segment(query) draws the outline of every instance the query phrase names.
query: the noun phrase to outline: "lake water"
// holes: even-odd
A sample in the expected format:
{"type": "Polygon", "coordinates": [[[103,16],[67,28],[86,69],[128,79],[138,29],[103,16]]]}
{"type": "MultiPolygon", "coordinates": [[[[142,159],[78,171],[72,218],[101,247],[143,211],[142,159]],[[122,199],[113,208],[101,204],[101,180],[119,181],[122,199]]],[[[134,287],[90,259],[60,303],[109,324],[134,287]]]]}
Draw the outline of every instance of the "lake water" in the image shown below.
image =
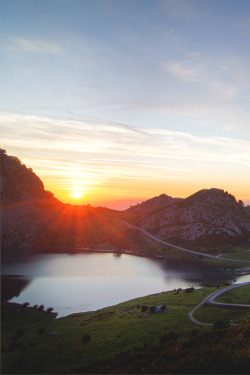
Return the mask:
{"type": "Polygon", "coordinates": [[[60,317],[74,313],[98,309],[112,305],[134,298],[179,288],[186,288],[191,286],[200,287],[206,282],[233,281],[239,282],[250,281],[250,275],[240,276],[233,271],[224,271],[206,266],[197,266],[165,260],[152,259],[128,255],[116,256],[110,253],[73,254],[59,254],[41,255],[17,262],[2,265],[2,274],[7,288],[8,284],[12,284],[10,301],[20,303],[28,302],[32,305],[43,304],[45,308],[53,307],[60,317]]]}

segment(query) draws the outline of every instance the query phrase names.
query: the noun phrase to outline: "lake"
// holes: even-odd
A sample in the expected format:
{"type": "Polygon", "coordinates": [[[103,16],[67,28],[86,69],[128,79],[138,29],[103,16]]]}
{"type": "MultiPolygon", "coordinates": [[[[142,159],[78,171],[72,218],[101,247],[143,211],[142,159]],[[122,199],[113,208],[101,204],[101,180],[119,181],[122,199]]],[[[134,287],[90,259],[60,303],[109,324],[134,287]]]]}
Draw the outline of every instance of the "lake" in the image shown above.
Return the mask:
{"type": "Polygon", "coordinates": [[[8,298],[11,302],[23,303],[29,301],[31,305],[42,304],[46,307],[53,307],[59,318],[73,313],[94,310],[113,305],[130,299],[147,295],[180,288],[195,287],[201,287],[206,282],[216,283],[220,281],[239,282],[250,281],[250,275],[240,276],[231,270],[224,271],[220,269],[207,266],[196,266],[185,263],[126,255],[116,256],[111,253],[87,253],[74,255],[64,254],[50,254],[40,255],[19,261],[2,264],[3,285],[4,291],[10,294],[8,298]]]}

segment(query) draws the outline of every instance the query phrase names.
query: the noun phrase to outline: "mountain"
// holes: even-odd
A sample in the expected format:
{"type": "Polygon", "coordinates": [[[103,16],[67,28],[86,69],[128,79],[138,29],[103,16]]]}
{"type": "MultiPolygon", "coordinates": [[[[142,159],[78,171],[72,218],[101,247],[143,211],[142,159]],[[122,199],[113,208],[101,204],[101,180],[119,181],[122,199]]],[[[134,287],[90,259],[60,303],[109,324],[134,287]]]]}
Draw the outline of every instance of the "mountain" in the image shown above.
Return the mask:
{"type": "Polygon", "coordinates": [[[135,214],[138,225],[143,229],[153,234],[157,237],[165,241],[193,248],[198,246],[211,247],[222,247],[232,245],[247,243],[250,239],[250,211],[249,207],[245,207],[241,201],[237,202],[234,196],[219,189],[213,188],[199,191],[185,199],[176,199],[163,195],[149,200],[128,209],[126,213],[135,214]]]}
{"type": "Polygon", "coordinates": [[[59,252],[61,251],[74,252],[74,247],[82,245],[77,239],[79,237],[85,237],[89,240],[83,243],[84,246],[89,246],[91,242],[97,241],[100,230],[99,226],[94,233],[90,231],[79,233],[78,229],[83,221],[112,213],[114,211],[103,207],[93,208],[89,205],[85,206],[76,206],[63,203],[56,199],[51,192],[45,190],[42,182],[39,178],[32,170],[24,165],[19,158],[7,155],[5,150],[0,149],[0,163],[1,167],[0,182],[1,204],[1,240],[2,260],[20,255],[29,254],[44,251],[59,252]]]}
{"type": "Polygon", "coordinates": [[[160,196],[152,198],[148,200],[134,206],[133,206],[126,210],[127,213],[134,215],[145,215],[143,216],[154,213],[153,212],[171,205],[172,204],[176,202],[182,200],[179,198],[173,198],[165,194],[161,194],[160,196]]]}
{"type": "Polygon", "coordinates": [[[17,157],[7,155],[5,150],[0,149],[1,165],[0,185],[1,201],[1,248],[3,254],[7,250],[16,250],[21,248],[24,252],[31,247],[33,241],[41,230],[42,226],[47,222],[50,221],[63,204],[53,196],[51,192],[45,190],[42,182],[35,173],[31,169],[26,167],[17,157]]]}
{"type": "Polygon", "coordinates": [[[219,189],[205,189],[198,192],[185,199],[171,197],[165,194],[153,198],[122,211],[117,211],[102,207],[96,207],[65,204],[56,199],[51,192],[45,190],[42,182],[32,169],[28,168],[16,157],[8,156],[5,151],[1,149],[1,245],[3,257],[42,252],[65,252],[70,253],[81,252],[85,249],[114,251],[118,253],[125,252],[149,256],[165,254],[166,248],[160,243],[153,240],[133,227],[138,227],[167,242],[183,246],[189,249],[198,249],[204,251],[213,251],[213,249],[225,249],[232,246],[249,244],[250,236],[250,207],[245,207],[241,201],[237,202],[234,196],[219,189]],[[133,225],[127,225],[121,222],[125,221],[133,225]]]}
{"type": "Polygon", "coordinates": [[[46,191],[45,190],[42,182],[39,178],[32,170],[31,168],[27,168],[21,161],[21,160],[16,157],[6,155],[5,150],[1,150],[1,205],[4,206],[12,205],[14,203],[25,201],[31,201],[37,199],[48,199],[53,194],[46,191]]]}

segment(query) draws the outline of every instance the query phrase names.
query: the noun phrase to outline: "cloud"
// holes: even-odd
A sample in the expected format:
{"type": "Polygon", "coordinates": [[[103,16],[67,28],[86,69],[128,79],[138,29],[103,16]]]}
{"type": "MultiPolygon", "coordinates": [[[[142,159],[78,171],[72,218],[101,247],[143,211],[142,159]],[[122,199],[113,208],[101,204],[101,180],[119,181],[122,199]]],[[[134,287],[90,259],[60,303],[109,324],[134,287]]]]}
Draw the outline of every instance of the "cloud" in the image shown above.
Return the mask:
{"type": "Polygon", "coordinates": [[[242,93],[250,88],[249,69],[249,62],[237,56],[227,55],[215,57],[207,56],[199,52],[193,52],[195,53],[190,53],[183,59],[176,61],[167,62],[164,66],[165,70],[181,81],[189,83],[199,84],[206,90],[205,94],[210,96],[214,95],[217,100],[232,100],[238,97],[242,93]]]}
{"type": "MultiPolygon", "coordinates": [[[[170,186],[185,190],[185,186],[193,186],[198,185],[200,189],[208,184],[230,189],[224,185],[223,178],[232,180],[232,176],[237,176],[237,183],[249,186],[250,152],[250,142],[244,139],[237,139],[226,137],[202,137],[186,132],[180,132],[163,129],[137,129],[130,126],[102,121],[75,120],[22,115],[18,114],[0,113],[0,126],[1,148],[6,148],[8,155],[16,155],[42,179],[46,189],[53,191],[60,199],[64,199],[73,188],[80,185],[83,190],[89,193],[102,190],[102,194],[109,196],[134,196],[149,197],[156,193],[161,193],[170,186]]],[[[178,193],[174,190],[167,193],[174,195],[178,193]]]]}
{"type": "MultiPolygon", "coordinates": [[[[174,158],[181,160],[214,161],[222,163],[249,165],[250,157],[250,141],[226,137],[203,137],[185,132],[178,132],[161,129],[139,129],[121,124],[101,121],[88,121],[56,119],[34,116],[27,116],[15,114],[0,113],[1,133],[2,142],[8,147],[33,150],[37,154],[36,149],[42,150],[43,154],[54,155],[74,160],[83,160],[87,157],[89,161],[96,163],[99,159],[108,161],[113,160],[112,164],[116,163],[130,165],[135,160],[146,168],[147,162],[153,165],[160,159],[174,158]]],[[[176,168],[183,168],[178,165],[176,168]]]]}
{"type": "Polygon", "coordinates": [[[22,52],[27,52],[37,54],[54,54],[58,55],[62,53],[62,49],[61,48],[58,44],[54,44],[49,42],[37,39],[26,39],[18,37],[12,37],[11,39],[11,43],[8,48],[13,51],[22,52]]]}
{"type": "Polygon", "coordinates": [[[172,62],[170,62],[165,65],[165,69],[181,80],[187,82],[198,82],[203,81],[207,79],[207,75],[206,71],[207,67],[207,63],[203,59],[200,53],[192,53],[187,55],[187,57],[183,60],[172,62]]]}

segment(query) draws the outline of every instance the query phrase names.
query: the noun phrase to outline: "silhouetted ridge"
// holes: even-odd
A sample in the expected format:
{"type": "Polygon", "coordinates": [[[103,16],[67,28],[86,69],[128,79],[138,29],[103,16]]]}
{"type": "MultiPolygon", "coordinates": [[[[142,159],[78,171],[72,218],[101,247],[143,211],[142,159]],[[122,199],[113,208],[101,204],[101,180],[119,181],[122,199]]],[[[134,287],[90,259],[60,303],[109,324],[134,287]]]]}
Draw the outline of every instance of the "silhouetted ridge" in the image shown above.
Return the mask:
{"type": "Polygon", "coordinates": [[[213,188],[209,189],[203,189],[186,198],[186,201],[202,200],[207,201],[214,202],[220,201],[225,198],[226,198],[232,201],[236,202],[236,198],[231,194],[228,193],[221,189],[213,188]]]}
{"type": "Polygon", "coordinates": [[[19,158],[12,156],[8,156],[4,150],[0,149],[1,165],[1,181],[0,185],[1,189],[1,207],[9,203],[12,204],[15,202],[27,201],[34,200],[49,199],[53,197],[53,194],[45,190],[42,182],[39,177],[35,174],[31,168],[27,168],[21,161],[19,158]]]}
{"type": "Polygon", "coordinates": [[[26,167],[17,157],[9,156],[1,149],[1,213],[2,217],[1,228],[2,254],[10,254],[14,249],[20,253],[47,252],[67,252],[72,253],[86,249],[110,249],[116,252],[128,252],[134,254],[159,255],[166,250],[149,241],[145,234],[123,224],[119,221],[125,221],[148,232],[165,241],[198,251],[201,247],[213,249],[226,248],[237,245],[249,245],[250,239],[250,208],[244,206],[242,201],[237,202],[233,195],[221,189],[214,188],[201,190],[184,199],[176,198],[163,194],[131,207],[124,211],[116,211],[101,207],[64,204],[53,197],[53,194],[45,190],[42,182],[31,169],[26,167]]]}
{"type": "Polygon", "coordinates": [[[141,214],[145,215],[154,211],[157,210],[161,209],[172,204],[178,200],[180,198],[172,198],[172,197],[165,194],[162,194],[158,196],[150,199],[146,201],[131,207],[125,211],[131,214],[135,214],[136,215],[141,214]]]}

